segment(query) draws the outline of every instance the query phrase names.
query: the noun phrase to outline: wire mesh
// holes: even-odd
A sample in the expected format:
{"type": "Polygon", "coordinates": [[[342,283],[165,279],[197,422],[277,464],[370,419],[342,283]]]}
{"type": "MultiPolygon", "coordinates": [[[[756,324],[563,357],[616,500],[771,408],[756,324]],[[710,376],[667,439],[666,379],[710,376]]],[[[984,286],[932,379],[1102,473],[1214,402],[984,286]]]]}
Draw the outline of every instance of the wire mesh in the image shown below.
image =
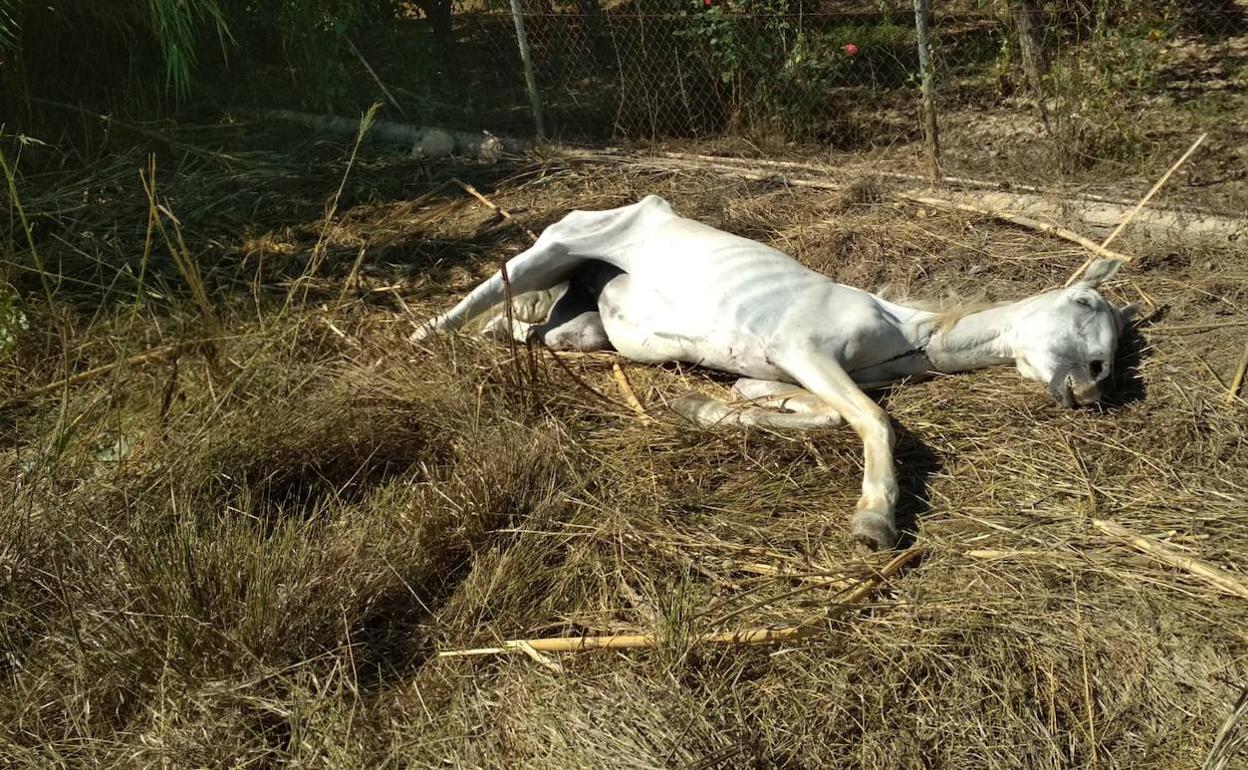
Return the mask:
{"type": "MultiPolygon", "coordinates": [[[[714,140],[730,135],[771,147],[830,147],[849,150],[907,144],[921,140],[918,63],[913,0],[522,0],[538,90],[551,136],[564,140],[714,140]]],[[[1017,165],[1044,163],[1060,172],[1104,162],[1138,165],[1169,149],[1158,138],[1176,128],[1176,116],[1198,128],[1244,110],[1248,80],[1248,1],[1236,0],[950,0],[933,4],[931,47],[944,147],[953,158],[998,159],[1008,141],[1029,146],[1011,153],[1017,165]]],[[[498,0],[466,0],[454,9],[459,68],[451,84],[459,125],[523,133],[534,131],[509,4],[498,0]]]]}

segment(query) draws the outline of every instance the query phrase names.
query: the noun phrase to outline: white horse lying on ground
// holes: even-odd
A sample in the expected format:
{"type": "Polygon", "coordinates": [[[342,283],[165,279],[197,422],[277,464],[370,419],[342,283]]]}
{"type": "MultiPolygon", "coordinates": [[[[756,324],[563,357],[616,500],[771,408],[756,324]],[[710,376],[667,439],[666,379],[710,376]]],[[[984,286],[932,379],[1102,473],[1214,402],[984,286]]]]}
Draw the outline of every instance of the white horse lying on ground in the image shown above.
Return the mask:
{"type": "MultiPolygon", "coordinates": [[[[767,427],[816,428],[847,422],[863,440],[865,472],[851,528],[856,539],[872,548],[892,548],[898,539],[894,516],[898,492],[892,455],[894,435],[886,413],[859,387],[934,372],[954,372],[1012,362],[1024,377],[1047,384],[1050,395],[1066,407],[1098,403],[1113,364],[1119,338],[1136,307],[1115,308],[1095,291],[1122,263],[1111,259],[1098,262],[1074,285],[1015,302],[953,312],[933,312],[891,303],[862,290],[838,284],[775,249],[679,216],[664,199],[651,195],[632,205],[605,211],[574,211],[546,229],[533,246],[506,263],[514,306],[553,299],[549,313],[517,312],[510,331],[502,314],[484,330],[542,343],[556,350],[615,350],[626,358],[645,363],[688,362],[744,376],[734,388],[748,399],[769,399],[788,414],[758,408],[738,409],[704,398],[684,398],[677,410],[703,424],[726,421],[767,427]]],[[[411,338],[416,343],[433,332],[452,331],[505,301],[501,271],[411,338]]]]}

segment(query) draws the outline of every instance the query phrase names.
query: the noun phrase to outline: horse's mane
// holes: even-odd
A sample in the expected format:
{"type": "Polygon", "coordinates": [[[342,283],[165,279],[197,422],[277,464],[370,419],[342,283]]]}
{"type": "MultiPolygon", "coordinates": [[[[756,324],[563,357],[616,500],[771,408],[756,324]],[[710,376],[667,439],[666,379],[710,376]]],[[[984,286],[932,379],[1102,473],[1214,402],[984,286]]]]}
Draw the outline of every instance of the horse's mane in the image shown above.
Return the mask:
{"type": "Polygon", "coordinates": [[[940,332],[946,332],[967,316],[1010,303],[998,301],[993,302],[985,301],[977,301],[944,307],[934,311],[939,314],[932,320],[940,332]]]}
{"type": "Polygon", "coordinates": [[[877,296],[890,302],[918,310],[935,313],[936,317],[930,321],[940,333],[947,331],[967,316],[986,310],[1008,304],[1006,301],[991,301],[984,299],[967,300],[952,293],[941,299],[916,299],[905,297],[891,296],[891,286],[886,284],[873,293],[877,296]]]}

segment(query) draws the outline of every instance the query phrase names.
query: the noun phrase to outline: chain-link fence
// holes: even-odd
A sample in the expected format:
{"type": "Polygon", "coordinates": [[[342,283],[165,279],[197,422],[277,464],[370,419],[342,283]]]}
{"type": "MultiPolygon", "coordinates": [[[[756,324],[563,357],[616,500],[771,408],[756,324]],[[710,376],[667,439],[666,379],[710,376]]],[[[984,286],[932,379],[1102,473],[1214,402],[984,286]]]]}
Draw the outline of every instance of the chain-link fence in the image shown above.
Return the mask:
{"type": "MultiPolygon", "coordinates": [[[[898,92],[913,96],[913,75],[917,68],[913,6],[906,2],[813,3],[796,0],[727,3],[722,0],[643,0],[634,3],[581,0],[570,6],[527,0],[522,8],[540,100],[552,135],[567,139],[707,137],[734,131],[772,132],[799,140],[824,139],[844,124],[851,103],[857,110],[887,101],[898,92]]],[[[506,101],[513,112],[531,114],[510,7],[462,7],[457,11],[456,26],[460,60],[470,65],[464,93],[506,101]]],[[[971,29],[954,32],[945,45],[978,44],[971,29]]],[[[969,21],[984,27],[983,18],[969,21]]]]}
{"type": "Polygon", "coordinates": [[[912,98],[917,61],[913,8],[899,3],[861,10],[829,11],[810,3],[773,0],[739,5],[691,0],[663,12],[646,3],[588,14],[532,13],[531,36],[542,99],[548,103],[553,128],[570,136],[600,136],[605,131],[622,138],[705,137],[732,132],[822,141],[844,134],[853,112],[871,109],[902,93],[912,98]]]}
{"type": "MultiPolygon", "coordinates": [[[[525,0],[522,5],[535,80],[549,135],[563,140],[708,139],[730,135],[773,146],[817,145],[848,149],[908,143],[921,136],[915,8],[910,0],[525,0]]],[[[938,106],[950,153],[994,152],[994,143],[1028,125],[1066,165],[1147,155],[1154,120],[1173,128],[1173,119],[1159,117],[1178,104],[1184,116],[1215,121],[1218,114],[1241,108],[1248,83],[1248,0],[950,0],[933,3],[931,40],[938,106]],[[975,135],[993,122],[992,137],[975,135]]],[[[467,0],[455,8],[456,69],[451,80],[457,124],[531,134],[535,130],[510,6],[497,0],[467,0]]]]}

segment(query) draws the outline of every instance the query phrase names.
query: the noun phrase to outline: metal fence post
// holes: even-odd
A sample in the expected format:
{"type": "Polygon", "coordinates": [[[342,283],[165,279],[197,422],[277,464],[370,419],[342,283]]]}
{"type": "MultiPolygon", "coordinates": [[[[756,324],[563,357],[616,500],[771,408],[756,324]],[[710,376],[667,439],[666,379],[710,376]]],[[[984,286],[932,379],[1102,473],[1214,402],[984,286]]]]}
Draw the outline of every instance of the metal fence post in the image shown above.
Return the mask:
{"type": "Polygon", "coordinates": [[[938,130],[933,81],[933,68],[931,57],[929,20],[930,16],[930,0],[914,0],[918,50],[921,73],[921,82],[925,139],[928,169],[933,182],[938,182],[941,176],[940,169],[940,156],[938,130]]]}
{"type": "Polygon", "coordinates": [[[537,85],[521,7],[520,0],[509,0],[513,17],[518,45],[522,62],[530,104],[534,119],[536,134],[539,139],[544,139],[546,135],[541,101],[537,85]]]}

